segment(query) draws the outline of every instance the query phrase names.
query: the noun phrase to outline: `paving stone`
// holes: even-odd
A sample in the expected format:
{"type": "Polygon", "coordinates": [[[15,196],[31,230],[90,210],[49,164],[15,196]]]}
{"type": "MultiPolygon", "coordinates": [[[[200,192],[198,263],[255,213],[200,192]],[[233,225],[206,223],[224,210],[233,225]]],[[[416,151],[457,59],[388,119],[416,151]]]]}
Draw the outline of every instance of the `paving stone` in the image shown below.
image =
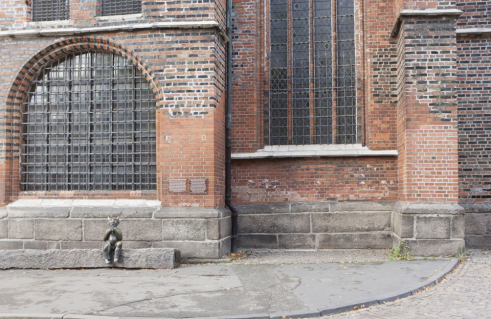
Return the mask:
{"type": "Polygon", "coordinates": [[[35,222],[35,240],[58,240],[77,241],[82,240],[82,220],[55,219],[36,219],[35,222]]]}
{"type": "Polygon", "coordinates": [[[310,233],[310,214],[273,214],[271,215],[238,215],[238,234],[259,233],[310,233]]]}
{"type": "Polygon", "coordinates": [[[34,220],[30,219],[10,219],[8,220],[9,226],[9,238],[14,239],[33,239],[34,237],[34,220]]]}

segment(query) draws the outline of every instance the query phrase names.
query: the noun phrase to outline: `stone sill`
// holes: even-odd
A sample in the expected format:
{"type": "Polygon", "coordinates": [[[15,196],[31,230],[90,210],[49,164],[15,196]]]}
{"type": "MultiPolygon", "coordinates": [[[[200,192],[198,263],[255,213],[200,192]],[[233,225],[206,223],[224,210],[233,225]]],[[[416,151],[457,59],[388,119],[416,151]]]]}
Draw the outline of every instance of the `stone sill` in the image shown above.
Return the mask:
{"type": "Polygon", "coordinates": [[[104,22],[116,22],[123,21],[138,20],[142,18],[143,18],[143,13],[137,13],[135,14],[118,15],[108,16],[99,16],[95,17],[96,22],[97,21],[104,22]]]}
{"type": "Polygon", "coordinates": [[[60,199],[21,199],[7,205],[7,207],[20,207],[24,208],[33,207],[38,207],[42,208],[47,207],[70,207],[74,206],[79,207],[146,207],[160,207],[162,202],[155,200],[141,200],[127,199],[105,200],[94,200],[76,199],[72,200],[60,199]]]}
{"type": "Polygon", "coordinates": [[[457,35],[474,35],[491,34],[491,28],[470,28],[468,29],[457,29],[456,31],[457,35]]]}
{"type": "Polygon", "coordinates": [[[104,32],[127,31],[133,31],[153,29],[179,29],[200,28],[204,29],[217,28],[219,27],[219,23],[215,21],[182,21],[180,22],[165,22],[145,23],[110,26],[98,27],[76,28],[36,29],[29,30],[29,29],[10,31],[4,31],[0,32],[0,38],[19,38],[59,36],[66,36],[104,32]]]}
{"type": "Polygon", "coordinates": [[[232,154],[232,159],[236,160],[241,159],[251,159],[274,158],[290,158],[323,157],[354,157],[377,156],[398,156],[398,150],[371,150],[367,147],[357,144],[353,145],[314,145],[274,146],[267,146],[263,149],[257,151],[253,153],[236,153],[232,154]]]}

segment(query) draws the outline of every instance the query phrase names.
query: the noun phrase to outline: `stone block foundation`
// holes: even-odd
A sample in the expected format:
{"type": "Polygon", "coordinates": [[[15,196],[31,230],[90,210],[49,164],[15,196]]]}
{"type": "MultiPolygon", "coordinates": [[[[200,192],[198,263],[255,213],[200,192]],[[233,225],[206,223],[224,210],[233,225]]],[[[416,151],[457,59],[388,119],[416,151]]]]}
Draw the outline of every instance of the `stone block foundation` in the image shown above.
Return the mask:
{"type": "Polygon", "coordinates": [[[182,258],[220,258],[230,252],[231,228],[231,213],[225,209],[203,208],[163,208],[159,201],[137,200],[20,200],[0,209],[0,250],[24,249],[49,250],[89,250],[94,249],[102,251],[104,234],[108,228],[107,217],[120,217],[120,223],[118,227],[123,233],[123,250],[154,248],[171,248],[180,250],[182,258]]]}

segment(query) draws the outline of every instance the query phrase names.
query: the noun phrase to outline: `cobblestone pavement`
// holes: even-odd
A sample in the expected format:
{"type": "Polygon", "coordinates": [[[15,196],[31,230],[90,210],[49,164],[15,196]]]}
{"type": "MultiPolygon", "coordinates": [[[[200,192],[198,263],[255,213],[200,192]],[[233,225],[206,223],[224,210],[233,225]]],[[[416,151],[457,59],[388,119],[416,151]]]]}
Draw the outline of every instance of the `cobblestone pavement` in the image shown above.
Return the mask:
{"type": "Polygon", "coordinates": [[[466,262],[460,264],[453,273],[448,275],[446,279],[439,284],[420,293],[394,302],[327,317],[335,319],[344,318],[398,318],[402,319],[423,318],[463,318],[467,319],[476,318],[491,318],[491,250],[469,250],[470,255],[466,262]]]}

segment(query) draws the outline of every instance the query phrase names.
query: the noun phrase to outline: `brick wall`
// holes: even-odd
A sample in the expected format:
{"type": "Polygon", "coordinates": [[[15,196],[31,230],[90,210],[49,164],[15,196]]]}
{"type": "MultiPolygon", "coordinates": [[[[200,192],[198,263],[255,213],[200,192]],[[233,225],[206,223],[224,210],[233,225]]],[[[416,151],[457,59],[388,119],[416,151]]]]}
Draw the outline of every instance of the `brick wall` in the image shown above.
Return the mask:
{"type": "MultiPolygon", "coordinates": [[[[326,158],[320,159],[296,158],[288,160],[233,160],[233,204],[261,203],[280,203],[288,201],[314,201],[331,199],[340,200],[397,199],[396,164],[395,158],[326,158]]],[[[362,130],[362,140],[371,150],[391,150],[396,148],[396,84],[394,71],[396,63],[395,41],[390,38],[393,18],[392,3],[385,1],[355,1],[357,74],[358,92],[357,98],[360,126],[362,130]]],[[[232,153],[254,152],[264,147],[264,91],[267,87],[267,76],[268,63],[266,43],[267,29],[268,1],[258,0],[234,1],[233,24],[233,96],[232,153]]]]}
{"type": "Polygon", "coordinates": [[[399,49],[401,61],[399,65],[400,80],[399,117],[399,182],[401,186],[400,199],[414,201],[457,201],[458,194],[457,155],[457,129],[456,50],[455,17],[446,17],[430,18],[420,17],[403,20],[399,37],[399,49]]]}
{"type": "MultiPolygon", "coordinates": [[[[174,1],[172,6],[159,2],[145,0],[143,16],[138,21],[142,23],[160,21],[169,22],[186,20],[200,23],[199,19],[218,22],[221,27],[187,29],[143,30],[131,32],[119,31],[100,33],[95,36],[63,37],[0,38],[3,67],[0,73],[0,107],[2,132],[0,180],[0,201],[4,203],[19,198],[78,198],[156,198],[165,199],[164,206],[223,206],[224,190],[225,55],[225,44],[222,33],[224,27],[223,0],[215,2],[211,2],[193,1],[174,1]],[[20,122],[19,111],[31,78],[39,68],[37,62],[61,56],[70,51],[75,52],[89,49],[107,50],[127,57],[141,70],[151,84],[157,99],[157,107],[165,110],[160,111],[157,135],[162,144],[158,148],[157,160],[162,173],[173,171],[165,177],[159,176],[158,192],[19,192],[19,146],[20,122]],[[170,178],[186,179],[186,190],[176,197],[168,192],[170,178]],[[168,150],[169,140],[176,149],[168,150]]],[[[103,18],[99,21],[94,17],[98,15],[98,2],[73,0],[71,8],[72,21],[80,20],[76,27],[128,24],[128,22],[103,18]]],[[[48,22],[21,26],[27,30],[31,28],[60,28],[66,26],[66,22],[48,22]]],[[[19,7],[16,2],[9,7],[15,11],[19,7]]]]}
{"type": "MultiPolygon", "coordinates": [[[[458,39],[458,52],[459,114],[459,200],[466,210],[465,222],[466,232],[466,243],[468,247],[481,248],[491,246],[491,149],[490,145],[491,137],[491,34],[462,35],[458,39]]],[[[464,11],[457,24],[460,29],[491,28],[491,3],[487,1],[465,1],[461,0],[457,2],[458,8],[464,11]]]]}

